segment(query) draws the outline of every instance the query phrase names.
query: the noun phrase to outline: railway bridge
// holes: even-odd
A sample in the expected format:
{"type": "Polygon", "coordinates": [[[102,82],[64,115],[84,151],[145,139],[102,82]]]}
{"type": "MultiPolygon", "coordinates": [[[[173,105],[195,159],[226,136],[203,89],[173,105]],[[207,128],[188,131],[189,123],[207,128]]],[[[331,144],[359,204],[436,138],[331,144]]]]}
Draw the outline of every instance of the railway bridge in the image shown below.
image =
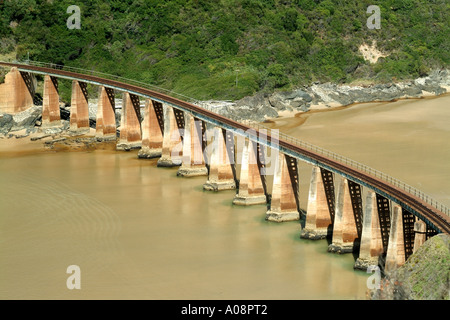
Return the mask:
{"type": "Polygon", "coordinates": [[[29,61],[25,63],[0,62],[0,66],[10,70],[0,88],[0,113],[18,113],[32,106],[36,90],[35,75],[41,75],[44,80],[42,116],[42,128],[57,127],[61,125],[58,84],[58,78],[72,81],[72,91],[70,117],[70,131],[81,134],[89,131],[88,84],[98,87],[99,93],[96,124],[96,139],[117,141],[117,150],[139,149],[138,158],[158,158],[158,167],[178,167],[177,175],[184,177],[205,175],[204,190],[217,191],[235,189],[234,205],[248,205],[267,204],[266,220],[279,222],[298,220],[303,221],[300,237],[308,239],[330,239],[328,251],[340,253],[352,252],[358,256],[354,268],[365,269],[382,261],[382,267],[389,271],[401,266],[416,249],[428,238],[438,233],[450,233],[450,210],[422,192],[383,173],[357,162],[265,127],[260,124],[246,124],[237,122],[200,107],[188,98],[144,83],[107,74],[45,63],[29,61]],[[309,163],[312,167],[306,210],[301,210],[299,196],[299,161],[309,163]],[[116,126],[116,92],[120,92],[122,96],[121,124],[116,126]]]}

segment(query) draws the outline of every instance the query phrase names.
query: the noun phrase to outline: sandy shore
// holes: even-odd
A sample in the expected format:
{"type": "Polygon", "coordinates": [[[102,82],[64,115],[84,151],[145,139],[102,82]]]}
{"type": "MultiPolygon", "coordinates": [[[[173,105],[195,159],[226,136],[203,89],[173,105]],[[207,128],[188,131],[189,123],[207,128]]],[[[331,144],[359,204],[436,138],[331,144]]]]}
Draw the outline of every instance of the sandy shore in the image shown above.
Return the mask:
{"type": "MultiPolygon", "coordinates": [[[[43,134],[37,133],[33,133],[26,137],[20,138],[14,138],[16,137],[8,138],[0,135],[0,157],[11,157],[28,154],[37,153],[46,151],[45,146],[43,140],[37,141],[30,140],[43,134]]],[[[13,133],[18,136],[23,134],[24,136],[26,129],[19,131],[13,133]]],[[[51,139],[50,137],[46,139],[51,139]]]]}
{"type": "Polygon", "coordinates": [[[423,100],[428,101],[441,98],[450,97],[450,91],[438,96],[434,94],[424,94],[423,96],[416,98],[409,98],[411,97],[402,98],[391,101],[381,101],[367,102],[355,103],[347,105],[342,105],[335,103],[321,103],[312,105],[308,111],[301,112],[293,111],[286,111],[280,112],[278,117],[274,118],[269,118],[263,123],[267,126],[288,129],[300,126],[312,115],[317,113],[338,111],[341,110],[359,107],[367,107],[392,104],[393,106],[397,102],[406,102],[418,100],[423,100]]]}
{"type": "Polygon", "coordinates": [[[39,153],[44,153],[62,151],[91,151],[96,149],[107,150],[115,150],[115,142],[100,142],[95,139],[95,129],[91,128],[89,133],[80,135],[65,132],[58,134],[49,135],[41,132],[31,133],[26,136],[26,130],[11,132],[10,137],[6,136],[0,136],[0,158],[24,156],[39,153]]]}

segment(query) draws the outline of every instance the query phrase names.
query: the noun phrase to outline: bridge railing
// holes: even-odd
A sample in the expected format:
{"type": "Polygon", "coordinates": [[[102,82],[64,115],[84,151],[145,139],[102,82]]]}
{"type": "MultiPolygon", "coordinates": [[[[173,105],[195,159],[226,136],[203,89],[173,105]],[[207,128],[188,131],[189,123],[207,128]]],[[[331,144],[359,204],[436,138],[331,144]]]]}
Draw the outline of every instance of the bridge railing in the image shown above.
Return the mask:
{"type": "Polygon", "coordinates": [[[75,67],[65,66],[52,63],[41,62],[37,61],[27,60],[18,62],[19,63],[26,64],[31,66],[42,67],[58,70],[67,71],[91,76],[95,76],[100,78],[112,80],[136,86],[163,93],[187,102],[196,103],[199,101],[188,96],[163,88],[143,82],[119,76],[101,72],[97,71],[91,70],[75,67]]]}
{"type": "MultiPolygon", "coordinates": [[[[312,144],[298,139],[278,131],[273,136],[307,150],[311,151],[345,165],[370,175],[394,186],[416,197],[445,214],[450,216],[450,209],[444,205],[436,201],[430,196],[421,191],[416,188],[409,185],[382,172],[365,165],[358,162],[312,144]]],[[[86,75],[89,75],[116,81],[160,92],[190,103],[197,104],[199,100],[157,86],[148,84],[143,82],[101,72],[74,67],[60,65],[49,63],[27,60],[19,63],[27,64],[32,66],[43,67],[59,70],[69,71],[86,75]]],[[[259,123],[250,123],[249,126],[259,130],[265,130],[270,138],[272,129],[259,123]]]]}
{"type": "MultiPolygon", "coordinates": [[[[326,157],[340,163],[372,176],[390,184],[418,198],[447,215],[450,215],[450,209],[444,205],[438,202],[428,195],[414,187],[411,186],[382,172],[365,165],[358,162],[312,144],[288,135],[277,130],[276,134],[273,136],[278,136],[280,140],[282,140],[307,150],[326,157]]],[[[260,131],[266,130],[268,138],[272,136],[271,131],[274,130],[259,123],[251,123],[250,126],[260,131]]]]}

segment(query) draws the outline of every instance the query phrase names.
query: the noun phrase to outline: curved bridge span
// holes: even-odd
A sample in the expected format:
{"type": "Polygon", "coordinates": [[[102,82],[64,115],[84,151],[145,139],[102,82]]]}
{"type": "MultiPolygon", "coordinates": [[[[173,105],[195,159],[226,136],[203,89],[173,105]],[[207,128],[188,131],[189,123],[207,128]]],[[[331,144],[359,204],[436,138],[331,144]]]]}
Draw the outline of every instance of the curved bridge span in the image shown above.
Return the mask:
{"type": "MultiPolygon", "coordinates": [[[[292,216],[292,212],[300,212],[297,196],[298,171],[296,161],[303,161],[313,165],[308,208],[306,215],[305,238],[324,238],[324,233],[318,229],[325,228],[325,236],[330,234],[330,225],[334,226],[333,238],[341,238],[341,243],[345,243],[347,235],[344,227],[339,236],[335,236],[338,222],[344,220],[346,205],[352,208],[357,240],[362,251],[366,234],[365,228],[371,226],[362,208],[361,194],[361,185],[370,190],[365,210],[370,213],[377,211],[378,219],[372,218],[378,226],[381,235],[370,235],[371,239],[378,238],[384,244],[378,253],[388,253],[388,242],[399,241],[397,237],[392,235],[393,223],[399,219],[403,230],[403,245],[411,247],[414,240],[413,234],[450,233],[450,210],[418,190],[380,172],[364,165],[257,124],[250,125],[237,122],[195,105],[195,101],[187,102],[188,98],[170,92],[166,93],[140,82],[85,70],[32,62],[25,64],[0,62],[0,66],[17,69],[26,83],[27,75],[39,74],[51,79],[54,85],[57,78],[72,80],[72,104],[76,89],[81,88],[81,92],[85,92],[86,87],[80,84],[89,83],[103,88],[114,109],[114,90],[128,93],[124,99],[122,112],[131,112],[125,110],[128,94],[137,117],[141,118],[135,100],[139,101],[139,97],[150,101],[151,111],[145,113],[144,117],[149,117],[153,114],[158,121],[164,140],[171,129],[168,123],[169,113],[163,106],[170,106],[173,110],[178,128],[190,129],[190,135],[197,135],[195,122],[200,123],[203,128],[208,124],[220,130],[214,133],[217,141],[223,140],[226,144],[229,139],[237,136],[244,137],[248,143],[244,146],[247,162],[249,158],[256,157],[256,170],[248,164],[244,177],[255,175],[255,171],[262,176],[264,167],[259,158],[262,146],[275,150],[281,155],[277,161],[284,160],[285,165],[279,163],[275,167],[273,193],[269,197],[262,177],[262,199],[272,206],[267,213],[268,220],[283,221],[283,217],[292,216]],[[334,191],[334,175],[341,177],[340,190],[336,195],[334,191]],[[427,227],[420,230],[414,224],[420,220],[427,227]],[[329,217],[320,218],[324,209],[329,217]],[[394,204],[385,211],[389,200],[394,204]],[[188,124],[188,117],[181,114],[189,115],[193,125],[188,124]],[[254,143],[254,155],[251,151],[254,143]],[[274,185],[279,181],[279,187],[274,185]]],[[[209,190],[221,190],[221,179],[226,175],[222,164],[217,166],[211,161],[209,168],[209,190]]],[[[254,182],[242,181],[234,186],[245,189],[245,194],[235,201],[237,205],[244,197],[254,199],[244,204],[251,204],[258,196],[254,182]]],[[[122,129],[127,126],[128,116],[122,116],[122,129]]],[[[144,146],[144,139],[153,140],[142,131],[142,149],[144,146]]],[[[192,153],[184,145],[188,136],[184,136],[183,152],[192,153]]],[[[44,90],[44,103],[50,99],[44,90]]],[[[232,183],[233,177],[228,176],[228,186],[232,183]]],[[[229,147],[225,147],[231,160],[229,147]]],[[[345,252],[342,245],[338,252],[345,252]]],[[[162,155],[165,147],[162,141],[162,155]]],[[[106,127],[106,115],[103,120],[106,127]]],[[[351,242],[354,248],[355,238],[351,242]]],[[[144,131],[144,120],[141,125],[144,131]]],[[[47,88],[47,81],[43,87],[47,88]]]]}

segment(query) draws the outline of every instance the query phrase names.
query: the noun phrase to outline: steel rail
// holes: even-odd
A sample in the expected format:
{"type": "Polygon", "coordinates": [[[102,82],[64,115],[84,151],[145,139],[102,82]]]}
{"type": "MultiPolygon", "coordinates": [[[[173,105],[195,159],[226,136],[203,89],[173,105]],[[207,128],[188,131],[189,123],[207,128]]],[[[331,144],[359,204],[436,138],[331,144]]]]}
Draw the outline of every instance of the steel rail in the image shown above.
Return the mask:
{"type": "MultiPolygon", "coordinates": [[[[277,133],[279,146],[284,149],[312,160],[320,166],[330,168],[351,178],[358,182],[363,182],[378,191],[387,195],[399,204],[408,209],[440,231],[450,235],[450,210],[422,192],[392,177],[352,160],[281,133],[277,133]]],[[[244,131],[249,138],[259,141],[263,138],[267,141],[272,137],[271,130],[261,125],[246,125],[227,118],[183,100],[172,96],[177,94],[164,94],[149,88],[149,86],[136,81],[106,74],[97,73],[105,77],[100,77],[87,70],[72,68],[72,69],[92,74],[85,74],[72,71],[61,70],[65,67],[50,64],[38,63],[46,66],[41,66],[4,62],[0,62],[0,66],[11,67],[16,67],[20,70],[80,80],[120,89],[147,97],[179,107],[202,116],[202,118],[214,120],[210,123],[218,123],[224,125],[222,126],[244,131]],[[107,77],[119,79],[123,81],[108,79],[107,77]]]]}

